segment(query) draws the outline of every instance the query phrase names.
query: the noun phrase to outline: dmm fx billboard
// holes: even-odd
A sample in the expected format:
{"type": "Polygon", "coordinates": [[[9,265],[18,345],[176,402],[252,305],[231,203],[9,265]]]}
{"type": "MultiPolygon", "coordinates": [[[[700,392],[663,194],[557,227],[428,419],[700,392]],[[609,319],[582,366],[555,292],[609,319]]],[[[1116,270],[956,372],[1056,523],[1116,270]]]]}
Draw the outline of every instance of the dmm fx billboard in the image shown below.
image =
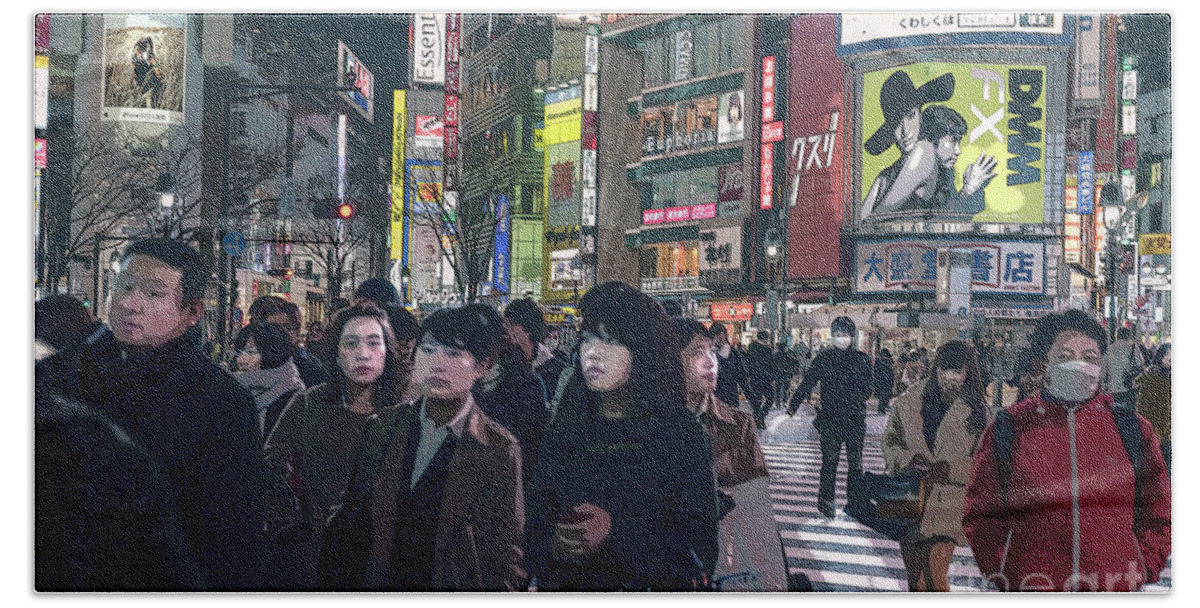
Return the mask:
{"type": "Polygon", "coordinates": [[[544,183],[544,200],[548,202],[547,226],[551,228],[580,224],[581,210],[580,206],[581,178],[582,89],[578,85],[546,94],[543,137],[545,148],[544,183]]]}
{"type": "Polygon", "coordinates": [[[1038,295],[1044,293],[1045,277],[1045,244],[1041,242],[1009,241],[981,242],[929,240],[887,240],[860,242],[856,246],[855,285],[857,293],[879,293],[898,292],[931,293],[936,291],[939,252],[954,250],[967,250],[971,257],[971,289],[973,293],[1038,295]]]}
{"type": "Polygon", "coordinates": [[[917,217],[983,222],[1043,223],[1044,205],[1046,67],[1042,66],[969,63],[920,63],[866,73],[862,77],[861,119],[863,143],[857,152],[861,160],[861,189],[857,220],[876,221],[917,217]]]}

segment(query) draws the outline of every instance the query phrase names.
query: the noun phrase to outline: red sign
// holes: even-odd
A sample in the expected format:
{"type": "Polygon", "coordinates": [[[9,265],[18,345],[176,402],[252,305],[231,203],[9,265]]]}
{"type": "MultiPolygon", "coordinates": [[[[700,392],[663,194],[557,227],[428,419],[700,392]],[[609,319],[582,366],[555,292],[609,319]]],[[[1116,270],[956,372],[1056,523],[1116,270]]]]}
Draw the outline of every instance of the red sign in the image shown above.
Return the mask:
{"type": "Polygon", "coordinates": [[[458,150],[457,133],[457,126],[448,125],[444,127],[445,142],[444,140],[444,159],[456,159],[458,150]]]}
{"type": "Polygon", "coordinates": [[[713,321],[747,321],[752,319],[754,309],[753,304],[747,303],[721,302],[715,302],[710,305],[711,317],[713,321]]]}
{"type": "Polygon", "coordinates": [[[684,221],[690,219],[690,209],[686,206],[679,207],[665,208],[667,222],[684,221]]]}
{"type": "Polygon", "coordinates": [[[763,58],[762,79],[762,122],[767,123],[775,121],[774,111],[775,77],[775,56],[767,56],[763,58]]]}
{"type": "Polygon", "coordinates": [[[707,204],[700,204],[691,206],[690,213],[691,219],[695,220],[715,218],[717,213],[715,203],[709,203],[707,204]]]}
{"type": "Polygon", "coordinates": [[[766,123],[762,125],[762,134],[761,139],[762,143],[771,143],[778,142],[783,140],[783,121],[776,121],[774,122],[766,123]]]}
{"type": "Polygon", "coordinates": [[[664,222],[666,218],[665,209],[651,209],[643,211],[643,224],[655,224],[664,222]]]}
{"type": "Polygon", "coordinates": [[[1122,141],[1122,169],[1136,170],[1137,166],[1137,139],[1127,139],[1122,141]]]}
{"type": "Polygon", "coordinates": [[[803,60],[790,63],[787,75],[789,81],[787,106],[790,110],[785,118],[787,138],[781,146],[787,156],[783,163],[787,172],[780,176],[783,187],[780,193],[789,209],[789,235],[788,276],[792,278],[824,278],[841,276],[841,234],[843,223],[843,188],[849,188],[844,164],[848,123],[844,102],[845,67],[835,51],[838,31],[837,14],[810,14],[791,18],[790,37],[792,48],[804,48],[803,60]]]}
{"type": "Polygon", "coordinates": [[[35,169],[47,169],[47,143],[46,139],[40,138],[35,138],[35,169]]]}
{"type": "Polygon", "coordinates": [[[445,102],[444,106],[445,110],[445,124],[448,126],[458,126],[458,116],[459,100],[457,95],[446,94],[445,98],[445,102]]]}
{"type": "Polygon", "coordinates": [[[460,32],[456,30],[446,32],[446,62],[459,62],[460,32]]]}
{"type": "Polygon", "coordinates": [[[764,210],[772,209],[773,204],[772,192],[773,184],[773,144],[768,143],[761,146],[760,181],[760,208],[764,210]]]}
{"type": "Polygon", "coordinates": [[[445,76],[444,89],[447,94],[457,94],[460,90],[459,63],[455,62],[447,62],[445,68],[445,76]]]}

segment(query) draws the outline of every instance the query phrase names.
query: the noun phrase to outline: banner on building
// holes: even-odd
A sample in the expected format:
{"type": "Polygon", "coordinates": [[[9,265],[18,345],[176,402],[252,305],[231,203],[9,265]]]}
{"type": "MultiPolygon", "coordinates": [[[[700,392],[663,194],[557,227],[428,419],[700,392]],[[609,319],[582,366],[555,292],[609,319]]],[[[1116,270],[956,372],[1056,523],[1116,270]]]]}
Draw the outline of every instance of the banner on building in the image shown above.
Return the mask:
{"type": "Polygon", "coordinates": [[[436,150],[441,150],[444,142],[444,124],[441,117],[428,115],[414,115],[414,144],[419,147],[432,148],[436,150]]]}
{"type": "Polygon", "coordinates": [[[405,90],[393,90],[393,118],[391,201],[391,233],[390,260],[401,260],[402,265],[407,266],[407,245],[408,233],[406,223],[404,187],[405,167],[405,150],[407,119],[405,90]]]}
{"type": "Polygon", "coordinates": [[[112,121],[147,122],[162,124],[182,124],[184,120],[187,56],[186,14],[113,14],[104,16],[103,74],[101,120],[112,121]]]}
{"type": "Polygon", "coordinates": [[[969,252],[971,259],[971,292],[978,293],[1039,295],[1044,293],[1045,277],[1045,244],[1041,242],[1009,241],[984,242],[930,240],[894,240],[861,242],[856,246],[855,285],[856,293],[921,292],[936,292],[936,287],[939,250],[963,250],[969,252]]]}
{"type": "Polygon", "coordinates": [[[857,220],[882,221],[915,217],[981,222],[1040,223],[1044,222],[1045,128],[1046,99],[1045,66],[968,63],[920,63],[866,73],[862,81],[862,120],[864,141],[858,152],[861,158],[861,192],[857,220]]]}
{"type": "Polygon", "coordinates": [[[728,271],[732,270],[740,272],[741,266],[742,232],[742,226],[733,226],[705,230],[701,230],[699,241],[699,271],[703,273],[715,271],[728,271]]]}
{"type": "Polygon", "coordinates": [[[48,125],[48,100],[49,78],[49,57],[44,55],[35,55],[34,88],[34,129],[46,129],[48,125]]]}
{"type": "Polygon", "coordinates": [[[35,169],[37,170],[46,169],[48,165],[47,140],[43,138],[35,138],[34,150],[35,162],[35,169]]]}
{"type": "Polygon", "coordinates": [[[508,295],[510,288],[511,258],[511,228],[508,198],[504,195],[500,195],[496,205],[496,224],[492,265],[492,284],[495,290],[502,294],[508,295]]]}
{"type": "Polygon", "coordinates": [[[413,15],[412,35],[412,81],[416,85],[441,86],[445,79],[445,15],[433,13],[417,13],[413,15]]]}

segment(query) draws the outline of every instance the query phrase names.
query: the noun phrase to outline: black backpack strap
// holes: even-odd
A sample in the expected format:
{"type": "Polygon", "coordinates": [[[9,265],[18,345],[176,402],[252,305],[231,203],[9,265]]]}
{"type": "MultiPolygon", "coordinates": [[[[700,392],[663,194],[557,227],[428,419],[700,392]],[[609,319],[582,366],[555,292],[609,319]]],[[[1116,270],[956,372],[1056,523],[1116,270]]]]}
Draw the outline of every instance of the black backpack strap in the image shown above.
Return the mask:
{"type": "Polygon", "coordinates": [[[1001,410],[996,413],[992,428],[993,432],[993,446],[997,469],[1000,492],[1006,511],[1008,507],[1009,491],[1009,484],[1012,472],[1012,456],[1015,422],[1008,410],[1001,410]]]}
{"type": "Polygon", "coordinates": [[[1134,517],[1135,531],[1140,529],[1143,509],[1142,499],[1143,493],[1143,481],[1145,465],[1144,460],[1144,442],[1141,432],[1141,428],[1135,411],[1127,405],[1116,403],[1112,409],[1113,415],[1123,446],[1131,464],[1135,475],[1134,485],[1135,489],[1135,506],[1134,517]]]}

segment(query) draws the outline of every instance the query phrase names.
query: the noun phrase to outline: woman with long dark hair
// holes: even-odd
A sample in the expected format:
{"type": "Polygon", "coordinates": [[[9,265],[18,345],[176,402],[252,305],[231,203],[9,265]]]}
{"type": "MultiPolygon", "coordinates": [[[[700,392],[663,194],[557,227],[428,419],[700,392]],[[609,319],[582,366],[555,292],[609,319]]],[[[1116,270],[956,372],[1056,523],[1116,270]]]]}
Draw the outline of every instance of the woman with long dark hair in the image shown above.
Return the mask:
{"type": "Polygon", "coordinates": [[[529,568],[541,590],[682,590],[702,587],[712,573],[717,551],[717,507],[711,449],[700,424],[688,410],[678,341],[673,324],[657,301],[620,282],[609,282],[589,290],[580,304],[583,319],[579,356],[553,419],[544,435],[538,463],[529,487],[527,539],[529,568]]]}
{"type": "Polygon", "coordinates": [[[318,559],[325,519],[346,488],[361,434],[373,414],[398,404],[409,379],[409,365],[397,357],[395,341],[386,313],[373,304],[360,303],[339,311],[334,317],[327,333],[336,353],[330,381],[310,388],[296,395],[281,414],[265,445],[265,464],[270,483],[268,487],[268,537],[278,545],[290,547],[279,581],[286,588],[308,588],[316,584],[318,559]]]}
{"type": "Polygon", "coordinates": [[[882,449],[888,473],[893,474],[905,469],[919,469],[927,472],[924,508],[920,523],[900,544],[911,591],[949,591],[948,573],[954,547],[968,545],[961,523],[967,486],[970,480],[974,453],[989,421],[989,411],[984,398],[984,390],[974,349],[968,342],[952,341],[941,346],[935,356],[931,372],[926,379],[917,382],[896,400],[882,439],[882,449]]]}

